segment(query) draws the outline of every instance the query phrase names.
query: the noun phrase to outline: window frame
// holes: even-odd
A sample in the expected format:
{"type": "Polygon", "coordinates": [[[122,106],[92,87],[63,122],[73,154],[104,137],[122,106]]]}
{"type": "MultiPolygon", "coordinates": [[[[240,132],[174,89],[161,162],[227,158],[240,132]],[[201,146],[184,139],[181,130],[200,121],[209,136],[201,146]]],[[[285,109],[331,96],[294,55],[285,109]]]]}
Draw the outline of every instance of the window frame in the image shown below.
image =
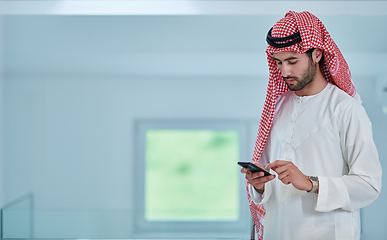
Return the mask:
{"type": "MultiPolygon", "coordinates": [[[[147,130],[223,130],[225,131],[230,130],[239,132],[239,159],[243,159],[243,161],[250,161],[249,147],[248,143],[251,138],[250,130],[251,132],[251,125],[249,121],[239,120],[225,120],[139,120],[135,121],[135,168],[134,207],[135,211],[134,218],[134,234],[138,237],[187,237],[186,233],[190,233],[190,237],[239,237],[244,236],[251,231],[251,218],[247,202],[245,179],[243,174],[239,174],[239,217],[236,221],[231,220],[219,221],[214,220],[204,221],[197,220],[193,221],[150,221],[145,218],[145,167],[146,135],[147,130]]],[[[236,172],[238,168],[237,163],[235,163],[236,172]]]]}

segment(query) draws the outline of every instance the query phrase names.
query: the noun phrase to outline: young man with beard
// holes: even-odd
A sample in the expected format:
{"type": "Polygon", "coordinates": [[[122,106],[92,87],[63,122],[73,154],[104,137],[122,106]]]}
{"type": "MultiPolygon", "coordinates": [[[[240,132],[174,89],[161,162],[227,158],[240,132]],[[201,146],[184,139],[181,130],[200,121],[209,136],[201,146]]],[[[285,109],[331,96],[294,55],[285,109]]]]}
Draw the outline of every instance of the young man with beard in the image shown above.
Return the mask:
{"type": "Polygon", "coordinates": [[[360,208],[367,206],[378,197],[381,187],[381,179],[382,173],[377,151],[373,141],[371,124],[352,83],[350,72],[347,64],[340,51],[319,19],[308,12],[299,13],[290,11],[269,30],[267,38],[268,46],[266,50],[269,64],[269,84],[252,162],[261,167],[272,170],[278,175],[265,176],[260,172],[252,173],[245,168],[240,171],[246,174],[249,204],[259,239],[298,239],[360,239],[360,208]]]}

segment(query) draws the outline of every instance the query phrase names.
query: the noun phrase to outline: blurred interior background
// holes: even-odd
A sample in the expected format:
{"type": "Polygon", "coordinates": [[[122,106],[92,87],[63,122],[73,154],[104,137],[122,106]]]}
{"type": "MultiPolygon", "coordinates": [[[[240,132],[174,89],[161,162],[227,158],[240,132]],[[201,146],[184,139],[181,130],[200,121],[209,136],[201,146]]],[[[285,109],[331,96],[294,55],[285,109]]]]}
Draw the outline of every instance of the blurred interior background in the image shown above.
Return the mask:
{"type": "MultiPolygon", "coordinates": [[[[387,78],[385,72],[387,64],[387,1],[131,1],[3,1],[0,5],[0,203],[2,209],[2,238],[227,238],[248,239],[251,223],[245,193],[245,183],[236,161],[250,161],[266,91],[268,70],[265,52],[267,30],[289,10],[301,11],[308,10],[320,18],[341,50],[350,67],[355,85],[373,125],[374,138],[383,168],[387,163],[387,78]]],[[[362,239],[383,239],[387,234],[387,196],[384,179],[383,191],[375,202],[362,210],[362,239]]]]}

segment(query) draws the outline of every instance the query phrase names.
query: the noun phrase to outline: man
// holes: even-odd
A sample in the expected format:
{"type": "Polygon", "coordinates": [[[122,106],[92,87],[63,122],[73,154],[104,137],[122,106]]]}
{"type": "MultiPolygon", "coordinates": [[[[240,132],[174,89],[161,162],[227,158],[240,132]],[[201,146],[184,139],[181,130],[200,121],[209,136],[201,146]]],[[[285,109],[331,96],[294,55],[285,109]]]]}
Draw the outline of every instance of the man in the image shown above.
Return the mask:
{"type": "Polygon", "coordinates": [[[259,239],[287,239],[360,239],[360,208],[367,206],[378,197],[381,187],[381,179],[382,173],[377,151],[373,141],[371,124],[352,83],[349,68],[340,51],[319,19],[308,12],[299,13],[290,11],[272,27],[267,36],[268,46],[266,50],[269,64],[269,84],[253,158],[253,162],[260,167],[272,170],[277,175],[265,176],[261,172],[252,173],[245,168],[240,171],[246,174],[249,204],[259,239]]]}

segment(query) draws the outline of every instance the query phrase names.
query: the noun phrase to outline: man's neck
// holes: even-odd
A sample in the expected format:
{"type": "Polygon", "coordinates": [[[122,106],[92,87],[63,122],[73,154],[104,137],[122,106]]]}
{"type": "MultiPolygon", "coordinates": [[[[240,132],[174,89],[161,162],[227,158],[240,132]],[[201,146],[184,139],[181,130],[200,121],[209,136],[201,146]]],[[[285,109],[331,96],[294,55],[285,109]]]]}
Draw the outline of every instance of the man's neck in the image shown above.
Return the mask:
{"type": "Polygon", "coordinates": [[[298,96],[309,96],[317,94],[323,90],[327,85],[328,83],[324,76],[322,74],[320,70],[318,69],[314,78],[311,82],[302,89],[294,93],[298,96]]]}

